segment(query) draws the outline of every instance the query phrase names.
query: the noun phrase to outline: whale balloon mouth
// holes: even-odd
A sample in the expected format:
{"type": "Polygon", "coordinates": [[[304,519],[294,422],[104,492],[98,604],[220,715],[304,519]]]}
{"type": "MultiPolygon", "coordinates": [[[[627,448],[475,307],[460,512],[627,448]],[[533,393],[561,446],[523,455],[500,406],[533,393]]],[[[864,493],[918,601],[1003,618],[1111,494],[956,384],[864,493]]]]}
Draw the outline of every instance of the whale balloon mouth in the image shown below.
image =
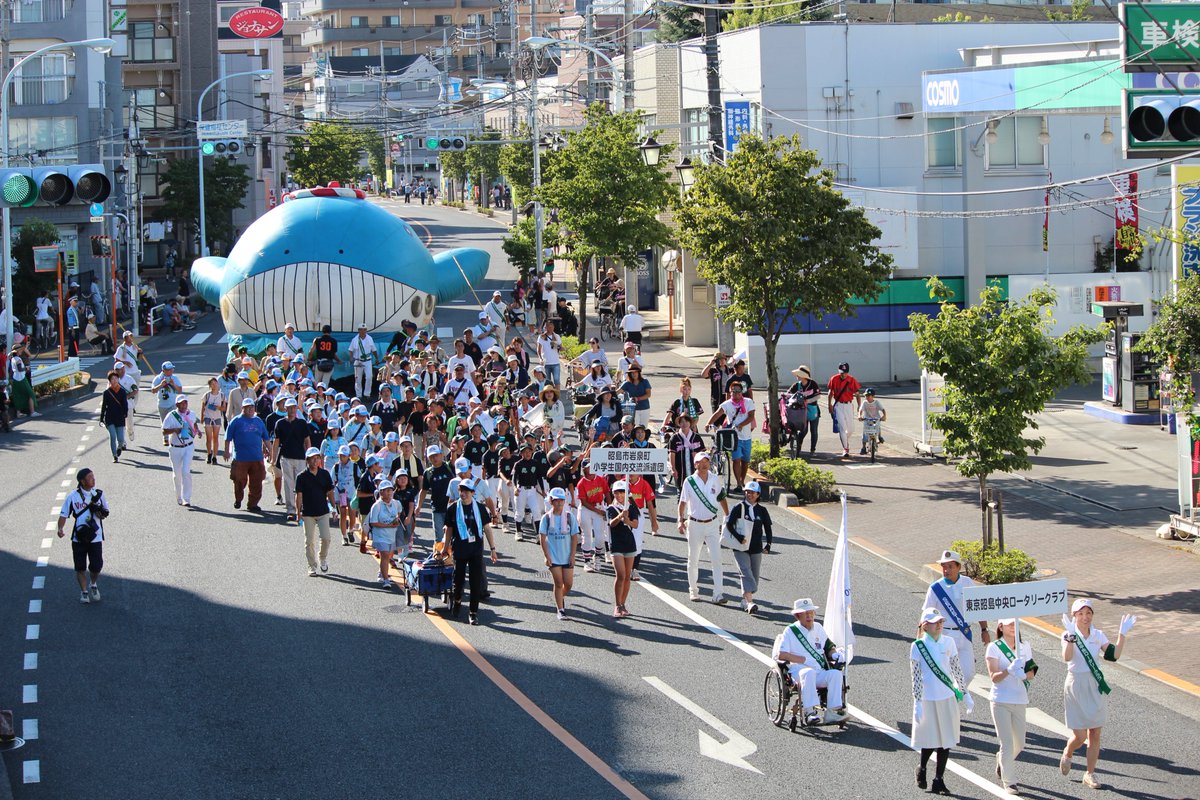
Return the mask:
{"type": "Polygon", "coordinates": [[[411,320],[420,328],[431,320],[437,300],[433,295],[387,277],[355,267],[329,262],[309,261],[283,265],[249,276],[221,297],[222,314],[229,334],[273,334],[283,330],[286,323],[294,323],[299,332],[315,332],[329,324],[334,331],[353,331],[364,322],[371,331],[385,332],[398,331],[404,321],[411,320]]]}

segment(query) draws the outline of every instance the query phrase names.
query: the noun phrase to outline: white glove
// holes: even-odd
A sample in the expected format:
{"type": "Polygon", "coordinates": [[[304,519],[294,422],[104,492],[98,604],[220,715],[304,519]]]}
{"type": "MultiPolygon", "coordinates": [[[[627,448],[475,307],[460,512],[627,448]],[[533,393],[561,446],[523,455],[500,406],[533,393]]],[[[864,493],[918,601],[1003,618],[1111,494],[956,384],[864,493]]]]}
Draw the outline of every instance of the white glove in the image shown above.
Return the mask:
{"type": "Polygon", "coordinates": [[[970,716],[973,712],[975,706],[973,698],[968,691],[964,696],[964,701],[966,714],[970,716]]]}
{"type": "Polygon", "coordinates": [[[1077,635],[1077,630],[1072,617],[1064,613],[1062,616],[1062,620],[1064,631],[1064,637],[1072,637],[1077,635]]]}
{"type": "Polygon", "coordinates": [[[1124,615],[1122,618],[1119,629],[1121,635],[1128,635],[1133,627],[1137,620],[1136,615],[1124,615]]]}
{"type": "Polygon", "coordinates": [[[844,659],[844,654],[842,650],[838,649],[832,651],[829,660],[831,664],[837,664],[841,663],[844,659]]]}
{"type": "Polygon", "coordinates": [[[1011,676],[1023,678],[1025,671],[1025,659],[1019,657],[1012,662],[1006,670],[1011,676]]]}
{"type": "Polygon", "coordinates": [[[923,717],[923,701],[914,701],[914,711],[913,713],[914,723],[918,725],[922,723],[923,717]]]}

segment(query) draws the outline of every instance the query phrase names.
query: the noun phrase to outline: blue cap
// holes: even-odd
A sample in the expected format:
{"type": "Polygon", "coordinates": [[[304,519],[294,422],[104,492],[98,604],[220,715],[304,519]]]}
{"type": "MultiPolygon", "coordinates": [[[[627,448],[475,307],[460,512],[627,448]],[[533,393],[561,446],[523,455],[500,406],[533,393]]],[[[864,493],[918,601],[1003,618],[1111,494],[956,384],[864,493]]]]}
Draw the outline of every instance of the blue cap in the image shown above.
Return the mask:
{"type": "Polygon", "coordinates": [[[343,413],[349,410],[350,407],[348,403],[342,401],[337,408],[339,413],[343,413]]]}
{"type": "Polygon", "coordinates": [[[365,462],[368,467],[376,465],[380,463],[380,460],[373,454],[366,457],[365,462]]]}
{"type": "Polygon", "coordinates": [[[372,416],[368,420],[369,424],[382,425],[382,419],[378,416],[372,416]]]}
{"type": "Polygon", "coordinates": [[[269,390],[279,388],[279,383],[273,380],[268,380],[265,386],[269,390]]]}
{"type": "Polygon", "coordinates": [[[388,432],[384,438],[385,442],[399,442],[399,437],[396,432],[388,432]]]}
{"type": "Polygon", "coordinates": [[[368,410],[365,406],[359,405],[354,408],[354,414],[358,416],[364,416],[368,414],[368,410]]]}
{"type": "Polygon", "coordinates": [[[349,445],[343,445],[338,448],[337,454],[340,456],[344,455],[349,456],[351,452],[349,445]]]}
{"type": "Polygon", "coordinates": [[[238,380],[249,380],[250,378],[249,373],[243,370],[239,372],[236,376],[238,380]]]}
{"type": "Polygon", "coordinates": [[[301,386],[308,387],[313,387],[313,383],[311,379],[305,378],[300,383],[301,386]]]}

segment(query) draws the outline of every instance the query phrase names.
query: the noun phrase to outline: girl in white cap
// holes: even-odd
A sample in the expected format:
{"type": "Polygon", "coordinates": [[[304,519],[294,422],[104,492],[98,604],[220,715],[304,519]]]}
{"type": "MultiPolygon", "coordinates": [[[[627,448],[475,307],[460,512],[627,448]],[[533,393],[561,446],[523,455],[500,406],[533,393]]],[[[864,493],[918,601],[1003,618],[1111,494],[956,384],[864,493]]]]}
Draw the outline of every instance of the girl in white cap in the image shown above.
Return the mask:
{"type": "Polygon", "coordinates": [[[1063,615],[1062,656],[1068,667],[1064,690],[1065,723],[1072,731],[1072,737],[1067,741],[1059,764],[1061,773],[1065,776],[1070,772],[1073,753],[1086,742],[1086,771],[1082,784],[1094,790],[1102,786],[1093,774],[1099,757],[1101,730],[1107,715],[1107,695],[1111,692],[1099,665],[1100,660],[1115,662],[1120,658],[1127,637],[1136,621],[1136,615],[1122,616],[1116,643],[1112,644],[1103,632],[1093,627],[1093,610],[1091,600],[1080,598],[1073,603],[1070,617],[1063,615]]]}
{"type": "Polygon", "coordinates": [[[625,605],[631,585],[631,575],[637,552],[637,545],[634,535],[634,529],[638,526],[640,515],[637,505],[627,500],[628,486],[626,481],[618,480],[612,486],[613,502],[605,509],[610,531],[611,551],[615,575],[614,582],[614,617],[622,618],[630,615],[625,605]]]}
{"type": "Polygon", "coordinates": [[[565,619],[565,596],[572,589],[574,562],[579,543],[579,526],[575,515],[566,508],[567,492],[562,487],[554,487],[549,493],[551,508],[543,516],[539,524],[540,541],[546,564],[552,574],[554,599],[559,620],[565,619]]]}
{"type": "Polygon", "coordinates": [[[937,751],[936,773],[930,791],[936,794],[950,794],[944,783],[944,774],[951,748],[958,743],[960,734],[959,702],[964,702],[968,713],[973,709],[973,701],[967,692],[959,662],[957,646],[949,638],[942,635],[944,618],[935,608],[924,608],[919,626],[919,635],[910,648],[913,693],[912,748],[921,753],[916,777],[916,785],[923,790],[927,785],[927,765],[931,755],[937,751]]]}

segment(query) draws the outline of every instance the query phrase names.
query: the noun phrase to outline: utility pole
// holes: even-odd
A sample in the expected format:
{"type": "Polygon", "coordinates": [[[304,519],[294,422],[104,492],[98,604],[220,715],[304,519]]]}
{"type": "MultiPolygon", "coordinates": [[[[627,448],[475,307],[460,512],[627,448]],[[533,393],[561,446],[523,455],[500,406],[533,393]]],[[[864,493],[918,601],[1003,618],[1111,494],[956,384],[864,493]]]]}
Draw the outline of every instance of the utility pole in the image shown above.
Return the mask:
{"type": "Polygon", "coordinates": [[[708,120],[710,156],[713,161],[724,161],[723,113],[720,83],[719,43],[717,38],[719,31],[718,9],[715,0],[711,0],[704,11],[704,47],[706,64],[708,120]]]}
{"type": "MultiPolygon", "coordinates": [[[[518,135],[518,116],[516,92],[518,84],[519,66],[519,50],[518,5],[517,0],[509,0],[508,11],[508,19],[510,30],[510,83],[509,110],[509,136],[515,139],[518,135]]],[[[511,224],[515,226],[518,221],[518,209],[516,203],[511,203],[511,224]]]]}
{"type": "MultiPolygon", "coordinates": [[[[624,94],[623,108],[627,111],[633,110],[634,102],[632,76],[633,72],[633,38],[631,32],[633,13],[633,0],[624,0],[623,17],[623,51],[622,86],[618,89],[624,94]]],[[[594,56],[589,56],[589,64],[594,63],[594,56]]],[[[706,17],[706,37],[707,35],[707,15],[706,17]]]]}
{"type": "MultiPolygon", "coordinates": [[[[587,54],[587,74],[585,104],[585,109],[595,101],[595,71],[596,67],[595,54],[588,49],[587,54]]],[[[585,7],[585,22],[584,43],[591,45],[594,37],[593,5],[590,1],[585,7]]]]}

